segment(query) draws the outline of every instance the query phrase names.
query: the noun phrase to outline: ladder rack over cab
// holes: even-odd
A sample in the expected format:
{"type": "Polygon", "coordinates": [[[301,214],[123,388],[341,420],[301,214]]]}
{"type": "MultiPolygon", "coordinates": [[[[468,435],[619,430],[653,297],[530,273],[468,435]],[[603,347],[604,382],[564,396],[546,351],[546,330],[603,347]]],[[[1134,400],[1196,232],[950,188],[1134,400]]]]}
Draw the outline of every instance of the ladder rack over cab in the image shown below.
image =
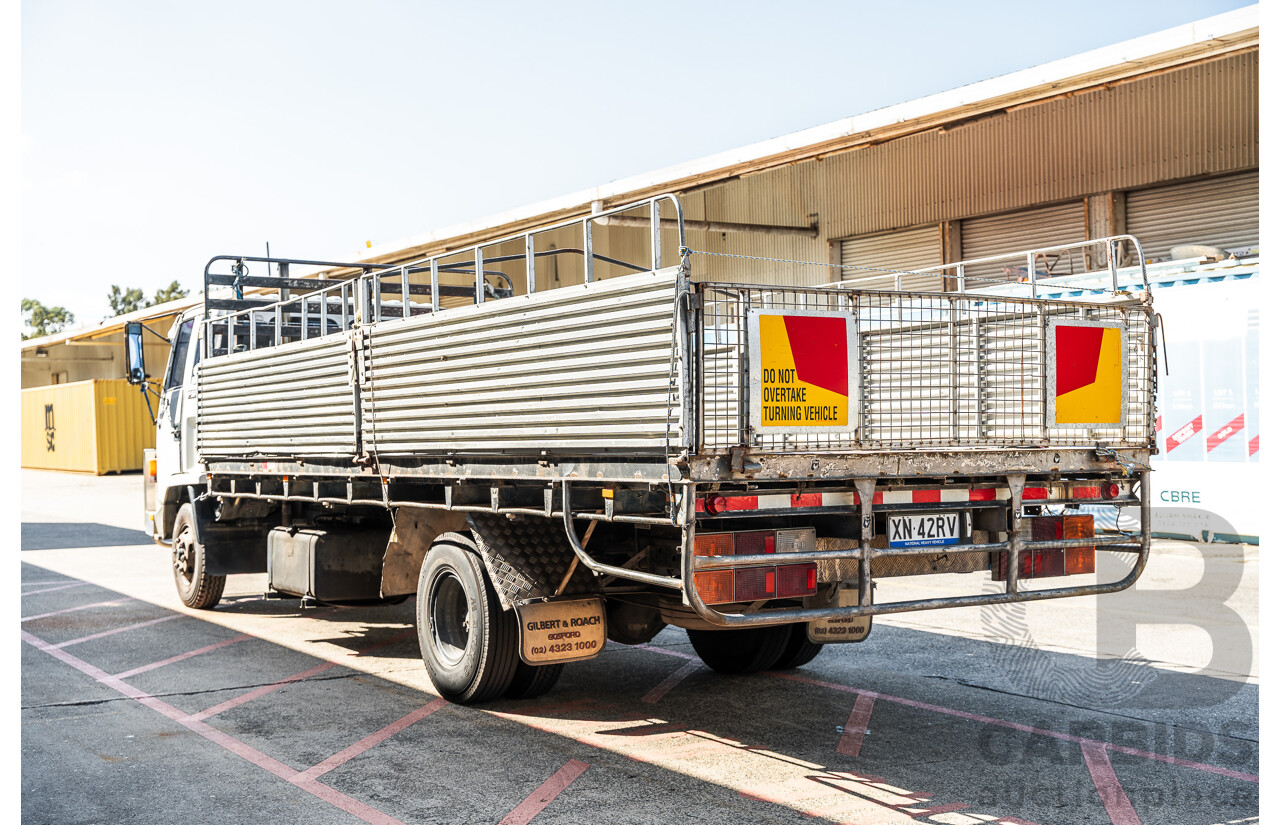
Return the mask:
{"type": "Polygon", "coordinates": [[[1148,456],[1154,451],[1155,320],[1137,240],[1121,236],[908,272],[766,260],[690,249],[679,201],[665,195],[476,246],[394,265],[218,256],[206,268],[205,306],[178,320],[172,372],[188,376],[174,402],[163,396],[160,422],[183,447],[159,465],[152,534],[174,546],[176,579],[187,603],[216,602],[201,577],[267,570],[275,591],[318,601],[393,600],[416,594],[424,660],[445,696],[473,702],[533,681],[549,686],[548,668],[599,653],[605,638],[640,644],[668,624],[684,627],[708,665],[730,671],[798,665],[829,642],[865,639],[874,614],[1115,592],[1137,580],[1149,550],[1148,456]],[[1064,258],[1099,273],[1100,289],[1071,302],[1036,295],[1064,258]],[[501,631],[522,649],[519,668],[475,661],[467,628],[501,631]],[[1132,506],[1140,511],[1141,534],[1098,536],[1081,506],[1132,506]],[[888,598],[874,586],[925,574],[951,574],[957,595],[888,598]],[[492,593],[492,616],[449,616],[459,594],[492,593]],[[1122,576],[1099,581],[1097,550],[1124,560],[1122,576]],[[562,272],[577,267],[582,282],[555,288],[562,272]],[[325,267],[319,278],[295,277],[300,266],[325,267]]]}

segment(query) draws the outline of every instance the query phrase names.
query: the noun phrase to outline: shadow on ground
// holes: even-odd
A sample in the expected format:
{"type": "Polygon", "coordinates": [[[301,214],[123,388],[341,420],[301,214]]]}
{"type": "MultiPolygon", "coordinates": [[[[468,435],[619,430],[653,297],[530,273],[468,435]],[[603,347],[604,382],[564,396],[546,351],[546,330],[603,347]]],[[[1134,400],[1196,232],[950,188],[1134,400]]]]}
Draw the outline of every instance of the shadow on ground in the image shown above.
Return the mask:
{"type": "Polygon", "coordinates": [[[21,549],[25,551],[111,546],[150,545],[151,537],[141,530],[132,530],[99,523],[49,523],[23,522],[22,527],[21,549]]]}

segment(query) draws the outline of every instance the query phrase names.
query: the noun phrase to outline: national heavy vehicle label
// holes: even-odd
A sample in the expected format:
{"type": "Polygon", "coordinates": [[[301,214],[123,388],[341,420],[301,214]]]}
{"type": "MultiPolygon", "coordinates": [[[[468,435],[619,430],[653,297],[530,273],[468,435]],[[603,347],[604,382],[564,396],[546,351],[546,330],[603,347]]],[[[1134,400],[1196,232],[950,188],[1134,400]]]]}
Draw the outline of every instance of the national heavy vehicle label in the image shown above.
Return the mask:
{"type": "Polygon", "coordinates": [[[749,314],[751,377],[751,423],[757,433],[786,432],[849,432],[856,427],[857,371],[855,320],[845,313],[833,312],[751,310],[749,314]]]}
{"type": "Polygon", "coordinates": [[[1124,331],[1119,324],[1059,320],[1051,322],[1049,333],[1050,340],[1049,379],[1054,401],[1051,411],[1051,426],[1075,426],[1088,425],[1119,426],[1124,421],[1124,393],[1124,331]]]}

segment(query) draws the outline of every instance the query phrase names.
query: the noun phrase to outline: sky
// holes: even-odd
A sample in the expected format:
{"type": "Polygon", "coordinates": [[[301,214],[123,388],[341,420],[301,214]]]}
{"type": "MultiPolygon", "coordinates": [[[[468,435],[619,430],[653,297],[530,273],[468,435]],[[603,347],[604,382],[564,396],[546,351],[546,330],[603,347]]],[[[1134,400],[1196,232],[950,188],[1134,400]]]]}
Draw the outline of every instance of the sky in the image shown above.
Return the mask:
{"type": "Polygon", "coordinates": [[[350,259],[370,241],[377,245],[1062,58],[1248,5],[1205,0],[923,3],[646,2],[642,3],[219,2],[215,3],[39,1],[21,5],[21,296],[71,309],[79,322],[96,323],[109,314],[106,296],[112,283],[152,292],[175,279],[194,292],[200,288],[203,265],[214,254],[272,254],[303,258],[350,259]]]}

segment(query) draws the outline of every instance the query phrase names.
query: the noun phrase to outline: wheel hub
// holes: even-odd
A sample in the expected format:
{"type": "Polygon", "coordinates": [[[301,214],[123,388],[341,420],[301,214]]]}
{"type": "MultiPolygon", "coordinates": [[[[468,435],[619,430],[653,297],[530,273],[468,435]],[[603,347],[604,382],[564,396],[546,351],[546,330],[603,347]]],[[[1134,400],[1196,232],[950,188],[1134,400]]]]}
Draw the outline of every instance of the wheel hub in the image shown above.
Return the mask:
{"type": "Polygon", "coordinates": [[[461,661],[466,651],[471,633],[468,599],[461,581],[454,574],[446,573],[436,580],[431,591],[429,601],[429,611],[432,644],[440,658],[452,665],[461,661]]]}
{"type": "Polygon", "coordinates": [[[174,543],[173,560],[174,569],[185,578],[190,578],[192,574],[192,562],[191,555],[185,543],[174,543]]]}

